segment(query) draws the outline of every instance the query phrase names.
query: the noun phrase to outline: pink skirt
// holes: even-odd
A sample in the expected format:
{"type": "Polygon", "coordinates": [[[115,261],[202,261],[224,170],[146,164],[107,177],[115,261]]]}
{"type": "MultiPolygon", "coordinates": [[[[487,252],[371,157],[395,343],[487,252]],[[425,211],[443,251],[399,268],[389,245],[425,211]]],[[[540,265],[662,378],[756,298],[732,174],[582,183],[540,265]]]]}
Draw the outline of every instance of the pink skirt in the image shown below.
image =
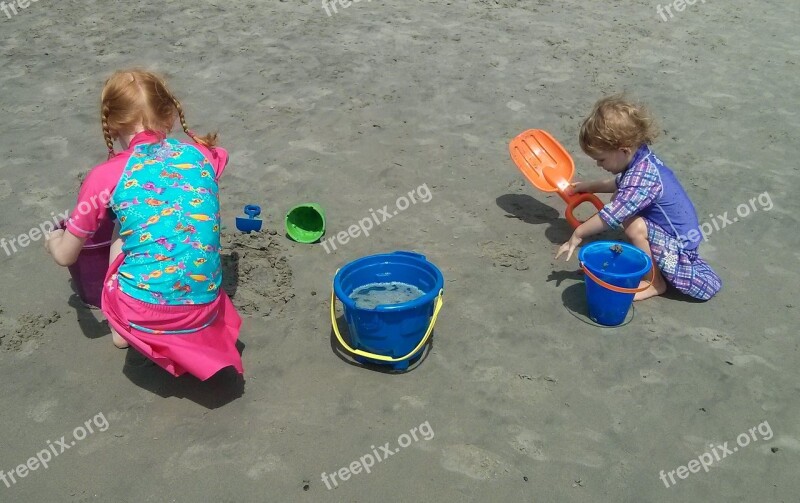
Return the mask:
{"type": "Polygon", "coordinates": [[[222,289],[214,302],[200,305],[155,305],[135,299],[120,291],[116,272],[125,258],[121,253],[108,269],[102,294],[102,310],[111,325],[132,347],[175,376],[179,376],[187,372],[204,381],[224,368],[232,366],[242,375],[243,369],[241,358],[236,346],[241,324],[241,319],[230,299],[222,289]]]}

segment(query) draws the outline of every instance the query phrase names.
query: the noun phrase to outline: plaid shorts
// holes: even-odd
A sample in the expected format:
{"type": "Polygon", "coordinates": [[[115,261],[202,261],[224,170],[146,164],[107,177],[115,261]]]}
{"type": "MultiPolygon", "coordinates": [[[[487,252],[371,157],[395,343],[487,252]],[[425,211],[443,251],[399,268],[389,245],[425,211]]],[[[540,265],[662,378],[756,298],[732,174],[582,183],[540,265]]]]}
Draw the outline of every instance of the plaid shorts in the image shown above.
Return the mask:
{"type": "Polygon", "coordinates": [[[722,280],[712,269],[709,264],[699,257],[697,250],[682,250],[680,241],[665,231],[662,227],[644,218],[648,231],[648,239],[654,261],[667,282],[681,292],[699,300],[707,300],[714,296],[722,288],[722,280]]]}

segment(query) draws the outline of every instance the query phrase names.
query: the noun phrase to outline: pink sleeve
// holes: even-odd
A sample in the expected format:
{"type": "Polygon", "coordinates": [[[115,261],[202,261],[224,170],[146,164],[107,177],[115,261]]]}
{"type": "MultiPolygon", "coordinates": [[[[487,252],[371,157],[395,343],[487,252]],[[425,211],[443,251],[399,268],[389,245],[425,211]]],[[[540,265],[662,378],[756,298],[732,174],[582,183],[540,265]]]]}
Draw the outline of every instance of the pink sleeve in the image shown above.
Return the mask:
{"type": "Polygon", "coordinates": [[[219,181],[228,162],[228,153],[225,148],[220,147],[208,148],[200,144],[196,144],[196,146],[211,163],[215,172],[215,179],[219,181]]]}
{"type": "Polygon", "coordinates": [[[94,168],[87,176],[80,188],[76,206],[73,210],[66,226],[67,230],[77,237],[88,238],[92,236],[109,216],[108,210],[111,198],[127,161],[124,156],[120,155],[110,161],[94,168]]]}

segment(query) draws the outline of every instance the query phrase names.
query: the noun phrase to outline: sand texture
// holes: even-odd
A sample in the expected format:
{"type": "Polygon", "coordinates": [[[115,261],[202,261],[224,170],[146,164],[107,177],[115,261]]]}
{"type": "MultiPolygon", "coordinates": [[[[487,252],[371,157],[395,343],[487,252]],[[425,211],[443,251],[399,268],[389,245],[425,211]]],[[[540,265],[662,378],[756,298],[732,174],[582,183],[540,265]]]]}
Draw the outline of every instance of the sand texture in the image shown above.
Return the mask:
{"type": "MultiPolygon", "coordinates": [[[[97,109],[103,80],[115,69],[138,65],[166,73],[194,131],[217,131],[232,157],[221,185],[225,283],[244,319],[241,335],[245,382],[225,372],[202,384],[189,376],[175,379],[131,350],[114,349],[99,311],[86,309],[72,290],[68,271],[53,264],[40,239],[10,255],[0,249],[0,425],[3,429],[0,468],[7,474],[88,422],[95,431],[8,486],[0,479],[0,502],[283,502],[287,501],[554,502],[800,502],[800,355],[798,339],[800,266],[798,172],[800,4],[793,0],[710,0],[686,6],[664,22],[654,1],[496,0],[361,0],[328,16],[318,0],[123,2],[38,0],[8,19],[0,10],[0,238],[18,237],[72,207],[81,178],[106,155],[97,109]],[[725,289],[707,304],[672,294],[636,305],[632,321],[615,329],[590,323],[578,261],[554,261],[555,250],[571,236],[561,199],[530,186],[509,159],[508,141],[526,128],[542,128],[553,134],[573,154],[578,179],[596,179],[604,174],[578,147],[580,122],[600,96],[626,90],[649,104],[664,131],[654,148],[676,173],[712,231],[700,254],[721,274],[725,289]],[[342,357],[330,329],[330,284],[337,269],[360,257],[396,250],[421,252],[445,273],[445,301],[430,348],[411,372],[399,375],[364,368],[342,357]],[[384,207],[391,217],[333,249],[291,242],[284,234],[285,211],[309,200],[325,207],[329,239],[384,207]],[[668,487],[658,477],[724,444],[733,448],[742,432],[757,439],[668,487]],[[388,445],[394,454],[328,489],[322,478],[388,445]],[[238,234],[233,223],[245,204],[261,204],[264,227],[260,234],[238,234]],[[431,194],[402,209],[395,202],[423,186],[431,194]],[[398,446],[414,427],[417,440],[398,446]]],[[[597,238],[620,239],[618,231],[597,238]]]]}

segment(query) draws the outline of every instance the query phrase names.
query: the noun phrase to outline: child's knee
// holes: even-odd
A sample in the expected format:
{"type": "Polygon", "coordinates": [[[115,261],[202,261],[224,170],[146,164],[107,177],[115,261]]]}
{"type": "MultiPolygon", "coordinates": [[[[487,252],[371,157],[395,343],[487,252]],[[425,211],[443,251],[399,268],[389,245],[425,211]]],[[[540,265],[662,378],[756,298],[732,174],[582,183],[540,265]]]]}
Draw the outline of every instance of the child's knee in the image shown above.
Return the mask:
{"type": "Polygon", "coordinates": [[[629,220],[624,223],[624,230],[626,237],[632,240],[637,239],[642,239],[646,240],[648,235],[647,226],[645,222],[641,217],[637,217],[629,220]]]}

